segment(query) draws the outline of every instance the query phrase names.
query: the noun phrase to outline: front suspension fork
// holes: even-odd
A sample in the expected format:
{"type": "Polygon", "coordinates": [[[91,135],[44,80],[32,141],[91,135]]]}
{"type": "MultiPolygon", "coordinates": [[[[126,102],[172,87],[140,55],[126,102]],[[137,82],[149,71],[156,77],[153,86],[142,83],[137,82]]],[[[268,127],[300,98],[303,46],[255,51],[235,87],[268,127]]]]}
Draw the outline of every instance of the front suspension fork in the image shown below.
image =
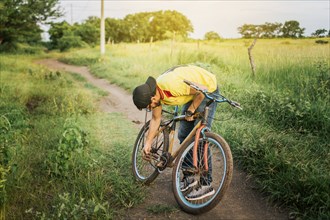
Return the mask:
{"type": "MultiPolygon", "coordinates": [[[[207,126],[203,124],[197,131],[195,136],[195,140],[193,150],[193,165],[198,172],[198,145],[200,137],[201,134],[203,136],[203,140],[206,140],[205,131],[207,131],[209,130],[207,126]]],[[[208,165],[208,143],[207,141],[203,141],[204,144],[203,149],[203,156],[204,168],[203,172],[207,172],[209,168],[208,165]]]]}

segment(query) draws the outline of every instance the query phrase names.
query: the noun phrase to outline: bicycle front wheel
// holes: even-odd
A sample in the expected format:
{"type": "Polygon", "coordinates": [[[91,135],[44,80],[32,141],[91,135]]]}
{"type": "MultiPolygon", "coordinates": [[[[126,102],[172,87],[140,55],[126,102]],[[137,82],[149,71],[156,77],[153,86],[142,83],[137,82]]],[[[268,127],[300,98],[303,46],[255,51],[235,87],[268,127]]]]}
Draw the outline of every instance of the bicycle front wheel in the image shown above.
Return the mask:
{"type": "Polygon", "coordinates": [[[174,196],[180,207],[185,211],[192,214],[200,214],[208,211],[215,207],[220,201],[224,195],[232,179],[233,165],[233,161],[230,148],[226,141],[220,136],[214,133],[206,132],[205,135],[205,139],[201,138],[198,141],[197,167],[193,167],[193,149],[195,141],[194,137],[183,146],[183,150],[179,153],[172,173],[174,196]],[[189,178],[192,187],[183,189],[183,180],[189,178]],[[202,185],[206,189],[205,194],[201,193],[202,185]],[[208,158],[207,162],[205,162],[204,156],[208,158]],[[205,148],[205,143],[208,146],[205,148]],[[205,167],[207,163],[208,168],[205,167]]]}
{"type": "Polygon", "coordinates": [[[156,166],[157,162],[159,162],[164,152],[168,152],[169,142],[169,135],[167,130],[163,128],[161,123],[160,127],[160,131],[156,137],[153,140],[151,151],[154,156],[150,161],[147,161],[142,158],[144,145],[147,135],[149,131],[149,125],[150,121],[148,121],[141,129],[136,139],[132,155],[132,168],[133,174],[138,181],[145,184],[149,184],[156,179],[159,173],[158,169],[156,166]]]}

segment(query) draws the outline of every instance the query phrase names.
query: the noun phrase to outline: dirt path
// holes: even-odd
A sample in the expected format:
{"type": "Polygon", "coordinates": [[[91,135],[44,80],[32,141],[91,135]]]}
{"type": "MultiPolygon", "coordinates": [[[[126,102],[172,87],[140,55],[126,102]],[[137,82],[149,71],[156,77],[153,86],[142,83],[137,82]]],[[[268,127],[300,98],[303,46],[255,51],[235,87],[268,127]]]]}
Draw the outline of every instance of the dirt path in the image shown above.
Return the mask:
{"type": "MultiPolygon", "coordinates": [[[[147,206],[152,206],[159,205],[165,207],[178,207],[171,189],[171,170],[169,169],[162,173],[150,187],[150,193],[144,203],[129,210],[126,214],[125,219],[236,219],[266,220],[288,219],[288,212],[281,212],[276,208],[268,203],[266,199],[259,193],[253,189],[253,184],[244,173],[239,170],[234,168],[234,173],[231,185],[225,196],[219,204],[212,210],[207,213],[197,216],[188,214],[178,209],[178,210],[168,214],[164,213],[158,214],[154,214],[147,210],[147,206]]],[[[109,92],[109,95],[101,100],[100,105],[100,109],[105,112],[121,112],[129,119],[140,126],[139,123],[144,121],[145,113],[137,110],[132,101],[131,94],[124,90],[114,85],[110,84],[105,80],[96,78],[90,73],[86,67],[79,67],[61,63],[53,59],[47,59],[36,62],[55,70],[59,70],[77,73],[83,76],[90,83],[97,87],[109,92]]]]}

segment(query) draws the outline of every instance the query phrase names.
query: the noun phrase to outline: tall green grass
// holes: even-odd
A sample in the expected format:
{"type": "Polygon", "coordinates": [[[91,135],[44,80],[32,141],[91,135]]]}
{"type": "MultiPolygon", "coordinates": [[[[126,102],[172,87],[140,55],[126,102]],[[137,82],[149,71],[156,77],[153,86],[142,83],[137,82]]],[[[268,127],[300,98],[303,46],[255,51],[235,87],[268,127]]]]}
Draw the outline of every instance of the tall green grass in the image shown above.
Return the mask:
{"type": "MultiPolygon", "coordinates": [[[[169,68],[175,65],[193,63],[204,67],[215,73],[219,82],[221,92],[226,96],[240,102],[244,110],[240,112],[236,112],[231,120],[214,122],[214,129],[223,136],[230,144],[234,153],[234,158],[238,165],[254,177],[260,190],[268,195],[270,199],[290,210],[297,218],[301,217],[305,219],[326,218],[330,216],[329,159],[330,152],[329,139],[330,112],[329,107],[330,75],[329,71],[330,61],[329,46],[316,44],[314,39],[303,39],[297,40],[287,39],[257,40],[252,53],[256,66],[256,73],[253,78],[248,57],[247,49],[253,40],[225,40],[221,42],[177,43],[173,47],[170,42],[160,42],[153,44],[122,44],[108,46],[106,54],[100,58],[97,50],[73,51],[63,57],[63,61],[88,65],[94,74],[117,84],[130,91],[137,85],[143,83],[149,75],[156,77],[169,68]],[[99,62],[85,62],[85,53],[92,60],[100,59],[99,62]]],[[[230,110],[226,107],[220,106],[217,113],[217,118],[225,119],[230,117],[230,110]]]]}
{"type": "Polygon", "coordinates": [[[126,209],[143,200],[143,188],[135,183],[130,173],[130,150],[134,140],[125,138],[136,133],[136,128],[127,123],[122,115],[98,113],[97,108],[97,101],[104,93],[90,86],[86,86],[86,82],[74,75],[64,72],[54,71],[38,66],[33,62],[36,56],[16,55],[1,55],[0,60],[1,73],[0,99],[0,198],[1,218],[10,219],[113,219],[126,209]]]}

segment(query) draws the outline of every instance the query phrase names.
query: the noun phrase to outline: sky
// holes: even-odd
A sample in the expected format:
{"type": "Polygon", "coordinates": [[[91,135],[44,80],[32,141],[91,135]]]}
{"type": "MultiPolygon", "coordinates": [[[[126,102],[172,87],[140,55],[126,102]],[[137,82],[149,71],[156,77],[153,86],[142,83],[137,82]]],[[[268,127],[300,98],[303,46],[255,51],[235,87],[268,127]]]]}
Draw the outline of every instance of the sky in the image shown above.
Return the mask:
{"type": "MultiPolygon", "coordinates": [[[[137,0],[133,1],[129,0],[104,0],[104,13],[105,17],[122,19],[127,15],[142,12],[150,12],[162,10],[175,10],[183,14],[191,21],[194,31],[189,37],[203,40],[205,33],[211,31],[217,32],[222,38],[237,38],[241,37],[236,29],[244,24],[263,24],[267,22],[274,23],[276,22],[283,23],[290,20],[295,20],[299,22],[301,28],[305,28],[305,36],[309,36],[318,29],[330,30],[330,0],[318,0],[314,1],[300,0],[271,0],[256,0],[252,1],[248,0],[235,1],[209,0],[143,0],[137,0]]],[[[65,20],[70,23],[78,22],[81,23],[90,16],[95,16],[100,17],[101,11],[101,0],[60,0],[60,5],[65,14],[61,20],[65,20]]]]}

